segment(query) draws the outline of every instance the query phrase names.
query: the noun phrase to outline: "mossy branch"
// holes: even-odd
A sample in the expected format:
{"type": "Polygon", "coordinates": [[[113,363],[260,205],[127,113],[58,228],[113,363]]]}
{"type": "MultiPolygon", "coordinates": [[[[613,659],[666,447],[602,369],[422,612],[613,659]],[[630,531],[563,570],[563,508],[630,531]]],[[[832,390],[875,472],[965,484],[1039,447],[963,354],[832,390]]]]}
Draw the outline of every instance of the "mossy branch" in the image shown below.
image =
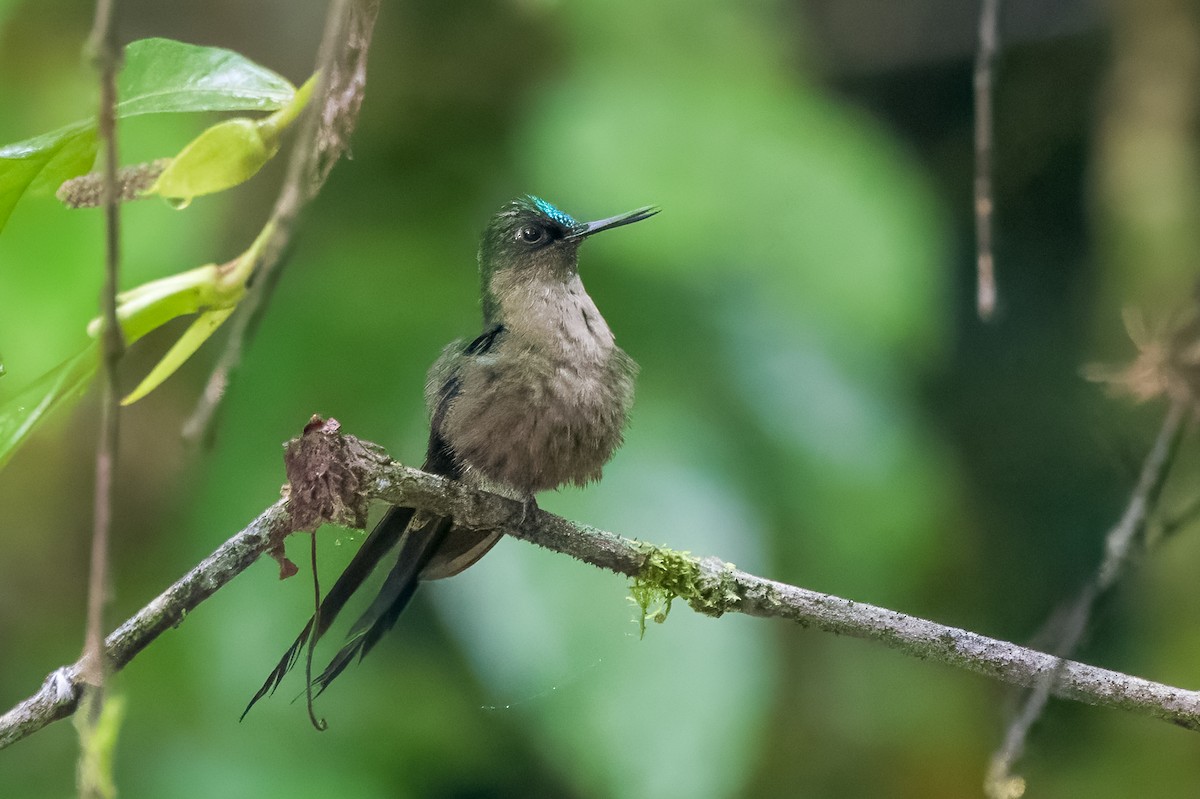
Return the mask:
{"type": "Polygon", "coordinates": [[[731,610],[737,610],[736,603],[740,600],[732,576],[736,570],[733,564],[723,562],[716,558],[706,558],[703,562],[694,558],[687,552],[679,552],[663,547],[655,547],[634,542],[643,557],[643,563],[631,586],[631,598],[640,610],[639,628],[641,638],[645,635],[647,617],[658,623],[665,622],[675,598],[683,598],[697,613],[718,617],[731,610]]]}
{"type": "MultiPolygon", "coordinates": [[[[262,555],[279,552],[282,539],[292,531],[313,529],[325,520],[360,527],[366,506],[371,500],[418,508],[453,517],[457,524],[470,529],[499,531],[634,579],[633,592],[648,607],[682,597],[694,610],[714,617],[731,612],[789,620],[805,627],[872,640],[910,655],[968,670],[1011,685],[1030,686],[1058,669],[1051,693],[1061,698],[1122,709],[1170,721],[1188,729],[1200,730],[1200,692],[1181,689],[1073,661],[891,610],[751,575],[715,557],[698,558],[579,524],[543,511],[526,515],[523,504],[393,462],[381,448],[340,433],[336,422],[313,418],[302,436],[289,443],[286,459],[290,487],[287,495],[105,639],[105,651],[112,669],[117,671],[160,635],[262,555]]],[[[75,711],[80,696],[81,662],[54,671],[37,693],[0,717],[0,749],[75,711]]]]}

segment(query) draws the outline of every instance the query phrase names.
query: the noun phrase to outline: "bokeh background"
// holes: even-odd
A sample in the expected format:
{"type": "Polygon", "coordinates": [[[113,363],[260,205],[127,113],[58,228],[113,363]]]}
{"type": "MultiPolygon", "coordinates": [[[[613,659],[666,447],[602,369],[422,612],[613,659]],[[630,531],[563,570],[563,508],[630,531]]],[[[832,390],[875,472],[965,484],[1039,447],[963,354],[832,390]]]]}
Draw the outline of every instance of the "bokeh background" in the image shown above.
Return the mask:
{"type": "MultiPolygon", "coordinates": [[[[978,6],[946,0],[478,2],[384,2],[352,160],[341,163],[306,218],[278,292],[229,392],[212,448],[189,449],[178,436],[219,348],[211,344],[155,394],[123,413],[110,620],[124,619],[272,502],[283,479],[280,445],[318,411],[412,464],[424,454],[423,373],[445,342],[478,331],[475,240],[489,214],[513,195],[532,191],[587,219],[657,202],[661,216],[591,241],[583,251],[583,276],[622,344],[644,367],[628,439],[599,485],[542,497],[541,505],[571,518],[698,554],[714,554],[763,575],[1023,642],[1093,569],[1164,408],[1115,399],[1079,376],[1082,365],[1132,357],[1120,312],[1130,306],[1161,322],[1187,302],[1196,273],[1200,8],[1182,0],[1004,2],[996,103],[998,320],[982,325],[973,314],[972,70],[978,6]]],[[[115,769],[122,797],[959,797],[977,795],[1014,697],[991,681],[860,642],[751,618],[702,619],[681,606],[639,641],[625,579],[507,540],[470,572],[424,589],[390,638],[318,701],[330,731],[309,727],[295,678],[239,725],[237,715],[311,611],[307,577],[280,582],[273,562],[258,563],[137,658],[115,681],[128,706],[115,769]]],[[[14,704],[81,649],[97,406],[93,394],[43,428],[0,475],[0,706],[14,704]]],[[[0,400],[80,348],[101,281],[101,218],[39,197],[23,201],[0,239],[0,400]]],[[[1119,712],[1052,702],[1020,766],[1038,796],[1193,796],[1200,773],[1196,734],[1119,712]]],[[[1080,658],[1172,684],[1200,686],[1200,540],[1188,529],[1146,558],[1102,608],[1080,658]]],[[[95,83],[80,54],[93,6],[80,0],[0,0],[0,143],[26,138],[92,113],[95,83]]],[[[162,36],[238,50],[299,83],[311,68],[325,8],[316,2],[120,2],[123,39],[162,36]]],[[[282,172],[277,164],[247,185],[177,212],[154,200],[125,208],[123,285],[236,256],[265,221],[282,172]]],[[[58,723],[0,754],[0,796],[71,796],[76,740],[70,723],[58,723]]],[[[124,161],[170,154],[212,120],[149,117],[122,126],[124,161]]],[[[329,528],[320,534],[321,571],[328,586],[361,537],[329,528]]],[[[142,341],[122,366],[131,386],[182,328],[142,341]]],[[[1169,514],[1193,494],[1197,461],[1188,444],[1163,504],[1169,514]]]]}

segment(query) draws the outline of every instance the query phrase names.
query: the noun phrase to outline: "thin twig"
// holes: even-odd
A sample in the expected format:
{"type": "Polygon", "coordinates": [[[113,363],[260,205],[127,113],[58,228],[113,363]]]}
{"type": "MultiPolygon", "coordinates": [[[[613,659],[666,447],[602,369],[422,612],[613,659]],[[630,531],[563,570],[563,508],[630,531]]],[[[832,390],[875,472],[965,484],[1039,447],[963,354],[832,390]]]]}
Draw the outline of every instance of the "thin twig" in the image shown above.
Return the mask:
{"type": "Polygon", "coordinates": [[[109,583],[109,549],[119,426],[119,397],[118,366],[124,351],[124,340],[117,316],[117,293],[120,253],[120,233],[116,115],[116,79],[120,58],[113,21],[113,0],[97,0],[88,48],[100,82],[97,132],[103,161],[101,196],[105,221],[104,277],[100,300],[102,323],[101,341],[102,374],[100,424],[97,448],[93,504],[93,522],[82,676],[91,691],[86,703],[88,709],[80,728],[81,748],[79,772],[79,790],[82,797],[102,796],[110,791],[95,768],[88,767],[91,741],[102,712],[105,699],[106,664],[103,643],[104,615],[109,583]]]}
{"type": "MultiPolygon", "coordinates": [[[[102,145],[103,175],[102,198],[105,220],[104,278],[100,301],[103,324],[101,353],[104,378],[100,433],[97,456],[92,545],[85,652],[98,655],[101,648],[103,625],[102,615],[106,592],[108,540],[111,516],[112,482],[118,427],[117,367],[124,350],[124,343],[117,317],[116,295],[119,265],[119,205],[116,176],[118,163],[115,114],[116,94],[116,73],[119,62],[112,19],[112,0],[97,0],[94,27],[88,44],[99,75],[100,93],[98,116],[98,136],[102,145]]],[[[88,664],[88,678],[98,689],[103,686],[103,664],[97,657],[88,664]]]]}
{"type": "Polygon", "coordinates": [[[1129,566],[1132,554],[1145,539],[1149,519],[1163,488],[1186,427],[1189,404],[1186,400],[1176,400],[1170,406],[1154,443],[1143,464],[1139,477],[1121,518],[1106,536],[1104,557],[1095,575],[1083,588],[1066,613],[1054,654],[1060,658],[1059,664],[1035,684],[1007,729],[1002,745],[992,757],[985,782],[986,793],[993,798],[1020,796],[1023,791],[1023,780],[1011,770],[1022,754],[1029,731],[1040,717],[1069,657],[1074,653],[1087,629],[1097,600],[1116,584],[1129,566]]]}
{"type": "Polygon", "coordinates": [[[980,14],[979,43],[974,70],[975,160],[974,206],[976,227],[977,263],[977,314],[986,322],[994,316],[997,302],[997,291],[994,272],[993,235],[993,215],[992,164],[994,133],[993,112],[994,83],[993,68],[997,49],[999,0],[983,0],[980,14]]]}
{"type": "Polygon", "coordinates": [[[281,275],[288,250],[303,210],[319,191],[337,159],[347,150],[349,137],[355,125],[365,90],[366,60],[380,0],[332,0],[316,64],[320,74],[289,159],[287,172],[268,224],[274,229],[254,268],[251,289],[232,320],[226,345],[182,433],[186,439],[196,442],[209,438],[214,420],[231,377],[240,364],[245,347],[254,334],[281,275]]]}
{"type": "MultiPolygon", "coordinates": [[[[312,471],[313,485],[291,485],[290,500],[278,502],[109,637],[105,646],[114,669],[119,669],[164,631],[178,624],[187,613],[263,554],[279,546],[283,536],[294,529],[310,529],[314,506],[348,519],[347,514],[361,520],[360,510],[372,499],[452,517],[457,525],[472,530],[497,530],[617,573],[638,577],[652,556],[666,552],[621,536],[582,525],[542,511],[527,513],[523,504],[393,462],[377,447],[340,436],[340,443],[353,442],[358,448],[330,447],[328,461],[312,471]],[[347,495],[343,503],[328,501],[328,484],[338,482],[347,495]]],[[[1200,730],[1200,692],[1186,690],[1059,658],[1021,646],[886,609],[753,576],[715,558],[696,559],[672,552],[672,559],[693,571],[696,594],[688,600],[692,607],[710,615],[732,612],[791,620],[805,627],[872,640],[907,654],[961,668],[1013,685],[1034,686],[1048,673],[1059,673],[1049,687],[1053,695],[1085,703],[1118,708],[1163,719],[1193,730],[1200,730]]],[[[76,710],[79,663],[51,673],[39,692],[0,717],[0,749],[76,710]]]]}

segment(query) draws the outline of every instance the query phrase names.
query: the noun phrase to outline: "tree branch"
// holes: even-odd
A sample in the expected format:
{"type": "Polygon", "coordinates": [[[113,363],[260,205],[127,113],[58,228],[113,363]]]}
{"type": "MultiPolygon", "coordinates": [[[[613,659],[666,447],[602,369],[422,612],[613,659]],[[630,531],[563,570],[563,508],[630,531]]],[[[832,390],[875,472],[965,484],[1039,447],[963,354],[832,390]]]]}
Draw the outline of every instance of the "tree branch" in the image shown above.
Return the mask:
{"type": "MultiPolygon", "coordinates": [[[[457,525],[474,530],[497,530],[610,571],[667,587],[701,613],[717,616],[727,612],[790,620],[803,626],[875,641],[905,653],[971,671],[1002,682],[1028,687],[1058,669],[1059,678],[1052,683],[1052,694],[1066,699],[1128,710],[1200,731],[1200,693],[1058,658],[1052,655],[887,609],[754,576],[712,557],[697,559],[580,524],[540,511],[526,515],[523,504],[394,462],[379,447],[339,434],[336,422],[313,419],[302,437],[291,442],[285,457],[290,484],[288,498],[278,502],[106,639],[106,650],[114,670],[122,667],[157,637],[265,552],[275,552],[291,531],[312,529],[324,521],[362,527],[367,506],[373,499],[453,517],[457,525]]],[[[51,673],[39,692],[0,717],[0,749],[73,712],[78,700],[79,662],[51,673]]]]}
{"type": "MultiPolygon", "coordinates": [[[[271,506],[249,525],[108,636],[104,644],[108,665],[115,671],[120,670],[164,631],[179,624],[188,613],[270,549],[269,542],[290,533],[288,512],[284,501],[280,500],[271,506]]],[[[0,749],[35,732],[53,721],[64,718],[75,712],[83,678],[84,658],[74,664],[57,669],[47,677],[39,691],[0,717],[0,749]]]]}

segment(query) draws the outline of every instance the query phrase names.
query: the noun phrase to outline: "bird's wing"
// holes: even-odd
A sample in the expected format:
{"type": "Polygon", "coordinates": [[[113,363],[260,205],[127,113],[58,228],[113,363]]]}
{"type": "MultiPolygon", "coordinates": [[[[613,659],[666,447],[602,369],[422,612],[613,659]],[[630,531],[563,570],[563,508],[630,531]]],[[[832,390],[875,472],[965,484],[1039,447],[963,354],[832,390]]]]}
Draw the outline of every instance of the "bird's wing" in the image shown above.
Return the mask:
{"type": "Polygon", "coordinates": [[[461,391],[463,370],[468,368],[472,359],[488,354],[506,332],[502,324],[493,324],[463,348],[458,341],[449,346],[430,370],[426,391],[426,397],[431,419],[431,429],[424,471],[457,479],[462,478],[462,465],[457,461],[452,448],[443,436],[443,431],[446,415],[461,391]]]}
{"type": "Polygon", "coordinates": [[[495,345],[497,341],[505,332],[505,327],[498,323],[491,326],[464,348],[464,355],[477,355],[486,353],[495,345]]]}

